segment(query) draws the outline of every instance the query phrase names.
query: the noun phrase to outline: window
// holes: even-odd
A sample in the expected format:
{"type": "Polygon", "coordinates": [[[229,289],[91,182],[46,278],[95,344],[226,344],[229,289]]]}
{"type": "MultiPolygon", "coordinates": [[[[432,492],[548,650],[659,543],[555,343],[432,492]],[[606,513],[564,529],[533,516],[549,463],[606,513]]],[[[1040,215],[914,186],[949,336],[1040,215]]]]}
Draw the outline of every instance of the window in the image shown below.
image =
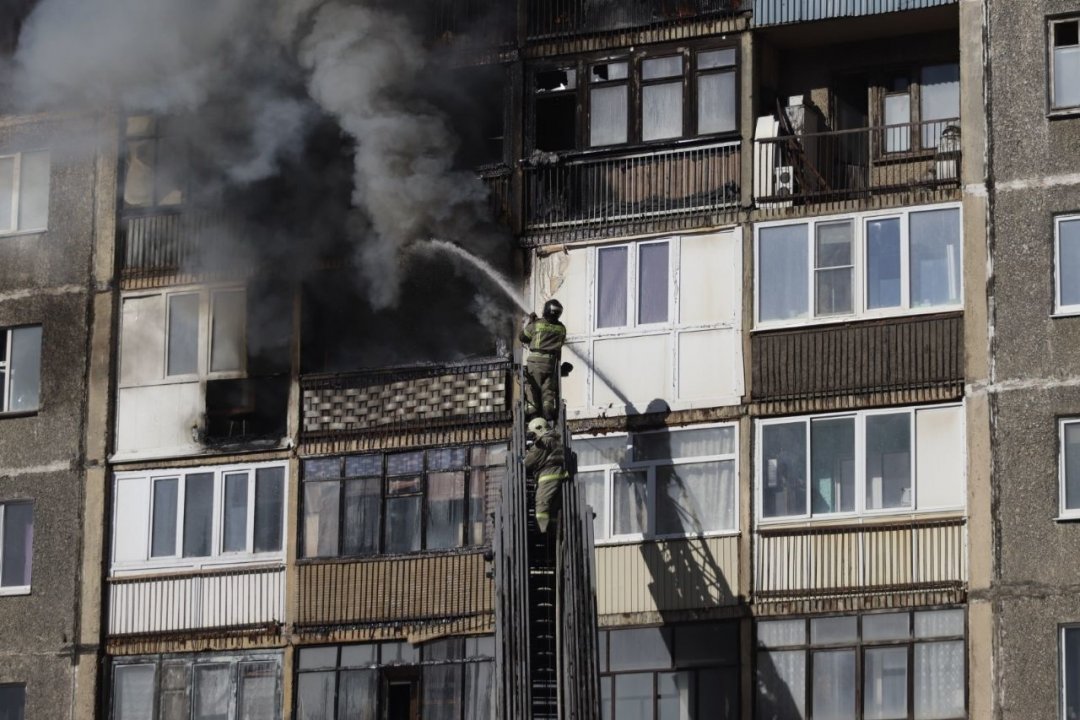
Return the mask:
{"type": "Polygon", "coordinates": [[[0,595],[11,594],[26,594],[30,592],[33,549],[33,505],[29,502],[0,502],[0,595]]]}
{"type": "Polygon", "coordinates": [[[24,720],[25,692],[25,686],[21,684],[0,684],[0,720],[24,720]]]}
{"type": "Polygon", "coordinates": [[[111,710],[110,720],[275,720],[281,717],[281,655],[252,653],[224,655],[168,655],[126,658],[113,666],[111,710]]]}
{"type": "Polygon", "coordinates": [[[942,134],[947,127],[958,125],[960,102],[960,76],[958,63],[945,63],[925,66],[893,74],[885,79],[880,88],[881,114],[884,131],[880,139],[883,153],[901,153],[918,150],[933,150],[939,147],[942,134]]]}
{"type": "Polygon", "coordinates": [[[668,323],[671,287],[670,276],[670,249],[667,241],[602,247],[597,249],[597,274],[596,325],[597,329],[668,323]]]}
{"type": "Polygon", "coordinates": [[[533,72],[534,114],[534,147],[544,151],[571,150],[580,147],[605,147],[629,143],[662,141],[685,137],[737,132],[737,53],[734,47],[720,49],[680,48],[586,61],[579,64],[540,68],[533,72]],[[578,141],[578,126],[583,128],[583,144],[578,141]]]}
{"type": "Polygon", "coordinates": [[[1080,216],[1062,216],[1055,218],[1055,262],[1056,266],[1055,279],[1055,313],[1066,314],[1080,313],[1080,216]]]}
{"type": "Polygon", "coordinates": [[[0,328],[0,413],[24,413],[38,411],[40,404],[40,394],[41,350],[42,330],[41,326],[26,326],[14,328],[0,328]]]}
{"type": "Polygon", "coordinates": [[[169,126],[170,120],[147,115],[127,117],[125,131],[127,146],[123,194],[124,204],[128,208],[176,207],[187,200],[188,149],[176,129],[169,126]]]}
{"type": "Polygon", "coordinates": [[[306,460],[303,466],[303,553],[305,557],[331,557],[410,553],[425,550],[442,550],[483,545],[489,538],[485,508],[488,483],[500,483],[505,475],[505,445],[471,447],[453,447],[403,453],[330,457],[306,460]]]}
{"type": "Polygon", "coordinates": [[[895,718],[936,719],[966,718],[965,620],[962,608],[923,611],[760,621],[756,625],[756,716],[792,720],[808,718],[856,718],[862,720],[891,720],[895,718]]]}
{"type": "Polygon", "coordinates": [[[1055,110],[1080,107],[1080,19],[1070,18],[1050,21],[1049,30],[1051,49],[1050,88],[1051,108],[1055,110]]]}
{"type": "Polygon", "coordinates": [[[1061,699],[1061,720],[1069,720],[1080,716],[1080,627],[1073,625],[1063,625],[1060,629],[1060,677],[1061,699]]]}
{"type": "Polygon", "coordinates": [[[431,641],[419,646],[396,642],[302,648],[298,650],[295,717],[299,720],[334,720],[338,718],[423,718],[427,720],[490,720],[493,716],[494,689],[493,660],[495,647],[492,635],[431,641]]]}
{"type": "Polygon", "coordinates": [[[602,716],[605,720],[661,720],[687,718],[733,719],[739,717],[739,635],[737,623],[700,623],[605,631],[598,634],[602,716]]]}
{"type": "Polygon", "coordinates": [[[185,566],[253,561],[280,554],[283,549],[286,465],[282,462],[246,466],[240,465],[183,470],[118,473],[115,480],[114,569],[185,566]]]}
{"type": "Polygon", "coordinates": [[[961,233],[960,208],[949,206],[884,215],[862,215],[848,218],[816,220],[798,223],[762,224],[756,230],[757,262],[757,319],[759,326],[845,317],[876,316],[926,310],[961,308],[961,233]]]}
{"type": "Polygon", "coordinates": [[[1080,419],[1066,419],[1059,422],[1060,444],[1059,472],[1060,500],[1060,518],[1080,518],[1080,419]]]}
{"type": "Polygon", "coordinates": [[[586,501],[594,510],[594,533],[597,541],[632,538],[688,536],[737,530],[737,504],[736,429],[733,424],[689,429],[609,436],[574,438],[574,448],[578,456],[578,472],[574,481],[585,489],[586,501]]]}
{"type": "Polygon", "coordinates": [[[33,152],[0,157],[0,234],[43,231],[47,228],[48,220],[50,181],[50,157],[48,152],[33,152]]]}
{"type": "Polygon", "coordinates": [[[965,503],[965,444],[962,406],[940,406],[926,408],[880,410],[760,421],[758,425],[759,519],[907,512],[964,507],[965,503]]]}

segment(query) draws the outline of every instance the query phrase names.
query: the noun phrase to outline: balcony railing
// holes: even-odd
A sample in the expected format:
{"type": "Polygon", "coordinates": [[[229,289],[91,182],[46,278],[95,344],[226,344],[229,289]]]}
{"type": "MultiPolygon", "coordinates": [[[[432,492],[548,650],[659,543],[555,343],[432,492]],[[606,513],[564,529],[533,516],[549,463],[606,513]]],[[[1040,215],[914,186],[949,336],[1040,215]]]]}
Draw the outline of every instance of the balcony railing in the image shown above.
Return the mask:
{"type": "Polygon", "coordinates": [[[962,588],[967,580],[966,551],[966,524],[963,518],[913,520],[848,526],[759,529],[756,554],[755,595],[759,600],[784,600],[888,592],[949,590],[962,588]]]}
{"type": "Polygon", "coordinates": [[[512,364],[506,360],[492,360],[458,365],[438,365],[368,371],[344,374],[307,376],[301,379],[303,411],[302,426],[305,439],[311,440],[345,434],[386,433],[454,427],[509,423],[511,410],[508,386],[512,364]]]}
{"type": "Polygon", "coordinates": [[[584,236],[601,235],[617,227],[632,231],[669,230],[708,225],[717,217],[732,213],[739,205],[740,175],[740,146],[737,141],[613,155],[605,153],[536,164],[525,169],[525,230],[534,235],[552,232],[584,236]]]}
{"type": "Polygon", "coordinates": [[[593,0],[531,0],[528,5],[527,32],[529,41],[638,28],[712,17],[730,16],[750,8],[751,0],[623,0],[619,2],[597,2],[593,0]]]}
{"type": "Polygon", "coordinates": [[[499,0],[434,0],[427,8],[423,18],[427,24],[425,31],[428,38],[438,43],[464,44],[470,46],[483,45],[489,47],[512,44],[515,39],[516,22],[513,3],[503,2],[499,0]]]}
{"type": "Polygon", "coordinates": [[[108,631],[110,635],[159,634],[211,629],[227,630],[271,627],[284,621],[285,570],[283,566],[229,569],[170,575],[118,577],[109,580],[109,608],[108,631]]]}
{"type": "Polygon", "coordinates": [[[899,195],[914,202],[924,202],[948,198],[948,191],[960,187],[960,140],[959,119],[926,122],[755,139],[754,192],[755,202],[763,209],[783,210],[803,205],[815,205],[867,199],[888,195],[899,195]]]}
{"type": "Polygon", "coordinates": [[[121,248],[124,274],[131,275],[161,272],[195,271],[202,249],[227,247],[226,241],[233,229],[223,215],[217,212],[187,209],[124,217],[121,221],[121,248]]]}
{"type": "Polygon", "coordinates": [[[753,22],[757,27],[845,17],[853,17],[920,9],[952,4],[956,4],[959,0],[798,0],[755,0],[753,22]]]}

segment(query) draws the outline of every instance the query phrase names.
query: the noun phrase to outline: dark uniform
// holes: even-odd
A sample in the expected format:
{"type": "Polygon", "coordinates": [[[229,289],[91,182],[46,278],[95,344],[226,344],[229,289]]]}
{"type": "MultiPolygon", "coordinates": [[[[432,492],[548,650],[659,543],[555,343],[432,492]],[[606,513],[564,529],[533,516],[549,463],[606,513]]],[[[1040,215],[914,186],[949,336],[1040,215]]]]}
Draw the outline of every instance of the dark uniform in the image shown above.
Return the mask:
{"type": "Polygon", "coordinates": [[[558,375],[560,364],[561,350],[566,338],[566,328],[558,319],[534,318],[527,323],[520,336],[520,340],[528,347],[529,353],[526,365],[526,414],[530,417],[541,416],[550,421],[555,421],[559,401],[558,394],[558,375]]]}
{"type": "Polygon", "coordinates": [[[569,475],[565,467],[565,453],[561,436],[555,429],[551,429],[535,441],[533,445],[526,453],[524,462],[527,473],[537,479],[534,514],[540,532],[546,532],[550,518],[558,515],[558,492],[561,482],[569,479],[569,475]]]}

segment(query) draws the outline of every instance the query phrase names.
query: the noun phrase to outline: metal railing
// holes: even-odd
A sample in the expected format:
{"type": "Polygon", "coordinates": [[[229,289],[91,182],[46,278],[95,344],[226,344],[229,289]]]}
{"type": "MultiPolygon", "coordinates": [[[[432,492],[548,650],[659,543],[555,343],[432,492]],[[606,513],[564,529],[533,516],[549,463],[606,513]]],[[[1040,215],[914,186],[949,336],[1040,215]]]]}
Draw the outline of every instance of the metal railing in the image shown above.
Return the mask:
{"type": "Polygon", "coordinates": [[[958,3],[958,0],[801,0],[797,3],[790,0],[755,0],[753,24],[759,27],[837,18],[843,18],[920,9],[958,3]]]}
{"type": "Polygon", "coordinates": [[[509,44],[515,42],[515,15],[512,4],[495,0],[434,0],[427,8],[424,14],[427,37],[436,42],[450,43],[483,44],[493,46],[509,44]]]}
{"type": "Polygon", "coordinates": [[[740,171],[740,143],[730,142],[688,146],[656,151],[640,151],[629,154],[601,154],[564,158],[552,163],[539,163],[525,169],[525,229],[529,232],[576,230],[586,234],[614,226],[652,224],[661,229],[677,229],[714,215],[732,212],[739,207],[740,171]]]}
{"type": "Polygon", "coordinates": [[[922,195],[918,200],[931,201],[939,193],[943,200],[948,195],[940,191],[959,188],[961,150],[958,119],[925,122],[755,139],[754,145],[754,198],[759,207],[778,209],[807,204],[825,204],[889,194],[922,195]]]}
{"type": "Polygon", "coordinates": [[[966,550],[966,522],[964,518],[918,519],[861,525],[789,528],[760,528],[757,534],[755,596],[764,600],[780,600],[863,593],[914,590],[942,590],[962,587],[967,581],[966,550]]]}
{"type": "Polygon", "coordinates": [[[622,0],[618,2],[597,2],[593,0],[529,0],[527,14],[527,36],[529,41],[638,28],[717,16],[730,16],[749,9],[751,0],[622,0]]]}
{"type": "Polygon", "coordinates": [[[269,626],[284,622],[285,567],[276,565],[271,567],[237,568],[168,575],[136,576],[112,578],[108,581],[109,604],[108,631],[110,635],[156,634],[205,629],[236,629],[269,626]]]}
{"type": "Polygon", "coordinates": [[[121,219],[121,245],[123,270],[127,273],[192,270],[202,250],[212,244],[220,245],[230,232],[229,224],[221,212],[184,209],[144,215],[127,216],[121,219]]]}

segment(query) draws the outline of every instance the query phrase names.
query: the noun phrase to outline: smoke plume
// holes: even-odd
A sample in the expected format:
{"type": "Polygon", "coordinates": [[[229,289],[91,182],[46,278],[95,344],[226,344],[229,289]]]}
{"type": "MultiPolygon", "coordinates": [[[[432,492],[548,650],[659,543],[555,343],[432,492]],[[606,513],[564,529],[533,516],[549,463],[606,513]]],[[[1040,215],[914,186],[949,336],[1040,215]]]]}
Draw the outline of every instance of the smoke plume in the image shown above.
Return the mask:
{"type": "Polygon", "coordinates": [[[453,119],[433,92],[444,62],[434,63],[410,17],[409,3],[363,0],[40,0],[25,21],[6,80],[22,109],[101,107],[167,115],[173,130],[192,148],[193,202],[227,198],[258,236],[256,251],[298,268],[310,267],[329,248],[346,239],[353,251],[359,286],[375,310],[397,305],[412,243],[435,234],[504,266],[508,245],[487,219],[486,190],[473,173],[454,164],[459,150],[453,119]],[[348,148],[335,159],[333,151],[312,154],[329,126],[335,126],[348,148]],[[352,168],[341,179],[338,166],[341,159],[352,168]]]}

